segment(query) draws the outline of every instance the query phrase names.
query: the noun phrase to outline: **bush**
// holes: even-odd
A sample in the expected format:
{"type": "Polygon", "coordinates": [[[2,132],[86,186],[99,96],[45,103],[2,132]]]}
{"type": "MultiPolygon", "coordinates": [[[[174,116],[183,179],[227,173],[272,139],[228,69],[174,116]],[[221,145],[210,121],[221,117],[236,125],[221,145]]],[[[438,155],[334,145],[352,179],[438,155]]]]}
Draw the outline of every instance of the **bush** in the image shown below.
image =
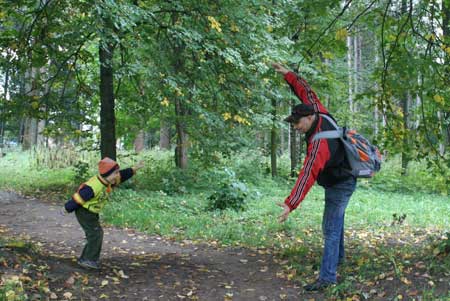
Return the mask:
{"type": "Polygon", "coordinates": [[[378,188],[386,191],[397,192],[401,191],[412,192],[423,192],[440,193],[444,195],[449,194],[447,180],[450,175],[450,171],[448,171],[444,174],[429,166],[426,161],[413,161],[409,162],[406,175],[402,176],[401,160],[400,156],[396,156],[384,162],[380,171],[374,178],[369,181],[369,185],[374,185],[378,188]]]}
{"type": "Polygon", "coordinates": [[[232,209],[237,211],[244,210],[246,206],[245,202],[248,195],[248,188],[244,183],[237,180],[234,172],[228,169],[224,169],[222,181],[219,185],[219,189],[212,194],[208,198],[208,210],[219,210],[232,209]]]}
{"type": "Polygon", "coordinates": [[[145,151],[138,155],[139,158],[133,158],[134,161],[143,160],[145,161],[145,165],[142,171],[139,172],[139,180],[136,184],[138,188],[153,191],[161,191],[169,195],[172,195],[178,193],[184,193],[187,191],[186,187],[191,187],[192,181],[195,177],[193,169],[183,170],[176,168],[173,158],[173,152],[154,149],[145,151]]]}
{"type": "Polygon", "coordinates": [[[445,238],[442,238],[442,241],[439,242],[437,249],[440,255],[441,254],[446,255],[450,254],[450,232],[447,232],[445,238]]]}
{"type": "Polygon", "coordinates": [[[98,156],[97,152],[93,151],[84,150],[80,148],[70,146],[58,147],[54,147],[34,146],[30,152],[30,159],[29,161],[32,167],[39,169],[47,168],[50,169],[63,169],[68,167],[73,166],[81,161],[86,162],[91,166],[95,166],[98,160],[98,156]]]}
{"type": "Polygon", "coordinates": [[[74,174],[74,184],[77,185],[78,185],[86,181],[90,176],[89,168],[89,164],[83,161],[79,161],[75,163],[73,167],[75,173],[74,174]]]}

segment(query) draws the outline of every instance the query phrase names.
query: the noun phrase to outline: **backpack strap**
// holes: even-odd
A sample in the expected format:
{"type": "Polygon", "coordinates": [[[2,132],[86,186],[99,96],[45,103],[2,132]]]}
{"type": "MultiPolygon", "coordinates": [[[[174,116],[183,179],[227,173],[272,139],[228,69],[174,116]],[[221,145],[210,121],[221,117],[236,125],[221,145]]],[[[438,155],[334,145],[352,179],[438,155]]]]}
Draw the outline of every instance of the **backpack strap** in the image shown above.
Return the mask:
{"type": "Polygon", "coordinates": [[[343,136],[343,131],[341,130],[332,130],[330,131],[325,131],[317,133],[313,138],[313,141],[320,139],[327,139],[342,138],[343,136]]]}
{"type": "Polygon", "coordinates": [[[329,116],[325,114],[319,114],[320,116],[324,118],[332,124],[336,129],[337,130],[341,129],[340,128],[334,120],[335,119],[333,119],[329,116]]]}
{"type": "Polygon", "coordinates": [[[332,124],[336,129],[336,130],[323,131],[318,133],[313,137],[313,141],[320,139],[326,139],[343,138],[344,133],[343,129],[339,127],[333,119],[327,115],[323,114],[318,114],[323,118],[324,118],[332,124]]]}

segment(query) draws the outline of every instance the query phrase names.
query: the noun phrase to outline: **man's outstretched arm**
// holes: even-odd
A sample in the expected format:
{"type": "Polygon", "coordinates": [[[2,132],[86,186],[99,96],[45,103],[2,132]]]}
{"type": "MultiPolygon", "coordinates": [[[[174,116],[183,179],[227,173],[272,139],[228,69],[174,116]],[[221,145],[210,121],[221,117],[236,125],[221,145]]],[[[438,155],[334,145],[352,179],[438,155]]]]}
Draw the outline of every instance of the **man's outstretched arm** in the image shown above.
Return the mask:
{"type": "Polygon", "coordinates": [[[315,93],[310,86],[306,81],[306,80],[296,74],[278,63],[273,63],[272,65],[275,71],[283,75],[285,80],[290,86],[293,91],[302,103],[312,105],[314,106],[315,111],[324,114],[328,114],[328,110],[323,106],[315,93]]]}

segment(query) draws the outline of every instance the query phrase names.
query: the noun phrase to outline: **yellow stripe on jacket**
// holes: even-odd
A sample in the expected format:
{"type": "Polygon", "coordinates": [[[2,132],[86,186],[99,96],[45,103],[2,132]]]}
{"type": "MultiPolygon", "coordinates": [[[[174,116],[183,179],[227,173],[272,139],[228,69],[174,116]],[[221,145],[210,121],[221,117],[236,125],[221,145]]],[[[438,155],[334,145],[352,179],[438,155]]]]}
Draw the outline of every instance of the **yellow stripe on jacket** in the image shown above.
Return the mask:
{"type": "Polygon", "coordinates": [[[102,210],[109,198],[109,193],[111,190],[111,186],[103,184],[99,177],[100,176],[94,176],[85,183],[83,184],[90,186],[94,193],[94,197],[87,201],[82,204],[81,205],[88,210],[94,213],[98,213],[102,210]]]}

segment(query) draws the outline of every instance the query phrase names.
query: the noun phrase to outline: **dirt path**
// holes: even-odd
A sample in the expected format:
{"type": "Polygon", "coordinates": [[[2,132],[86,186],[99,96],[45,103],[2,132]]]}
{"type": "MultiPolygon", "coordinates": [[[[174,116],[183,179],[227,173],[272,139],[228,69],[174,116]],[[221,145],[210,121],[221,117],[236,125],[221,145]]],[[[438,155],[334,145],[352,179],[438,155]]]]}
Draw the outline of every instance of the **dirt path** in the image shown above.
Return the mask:
{"type": "MultiPolygon", "coordinates": [[[[41,260],[45,261],[48,266],[49,287],[61,300],[63,293],[70,291],[75,300],[92,300],[103,299],[116,300],[254,300],[301,300],[311,298],[311,296],[301,294],[302,290],[295,283],[280,279],[276,275],[282,268],[273,261],[271,254],[245,249],[231,249],[219,250],[208,246],[168,241],[156,236],[151,236],[128,229],[119,229],[106,226],[102,256],[102,271],[91,272],[79,268],[74,261],[84,245],[84,235],[73,214],[65,216],[59,214],[60,206],[8,192],[0,192],[0,226],[7,231],[6,235],[13,236],[25,235],[28,239],[39,244],[42,250],[41,260]],[[84,280],[84,285],[81,280],[73,286],[65,284],[70,277],[84,280]]],[[[320,298],[319,294],[313,294],[313,298],[320,298]]]]}

